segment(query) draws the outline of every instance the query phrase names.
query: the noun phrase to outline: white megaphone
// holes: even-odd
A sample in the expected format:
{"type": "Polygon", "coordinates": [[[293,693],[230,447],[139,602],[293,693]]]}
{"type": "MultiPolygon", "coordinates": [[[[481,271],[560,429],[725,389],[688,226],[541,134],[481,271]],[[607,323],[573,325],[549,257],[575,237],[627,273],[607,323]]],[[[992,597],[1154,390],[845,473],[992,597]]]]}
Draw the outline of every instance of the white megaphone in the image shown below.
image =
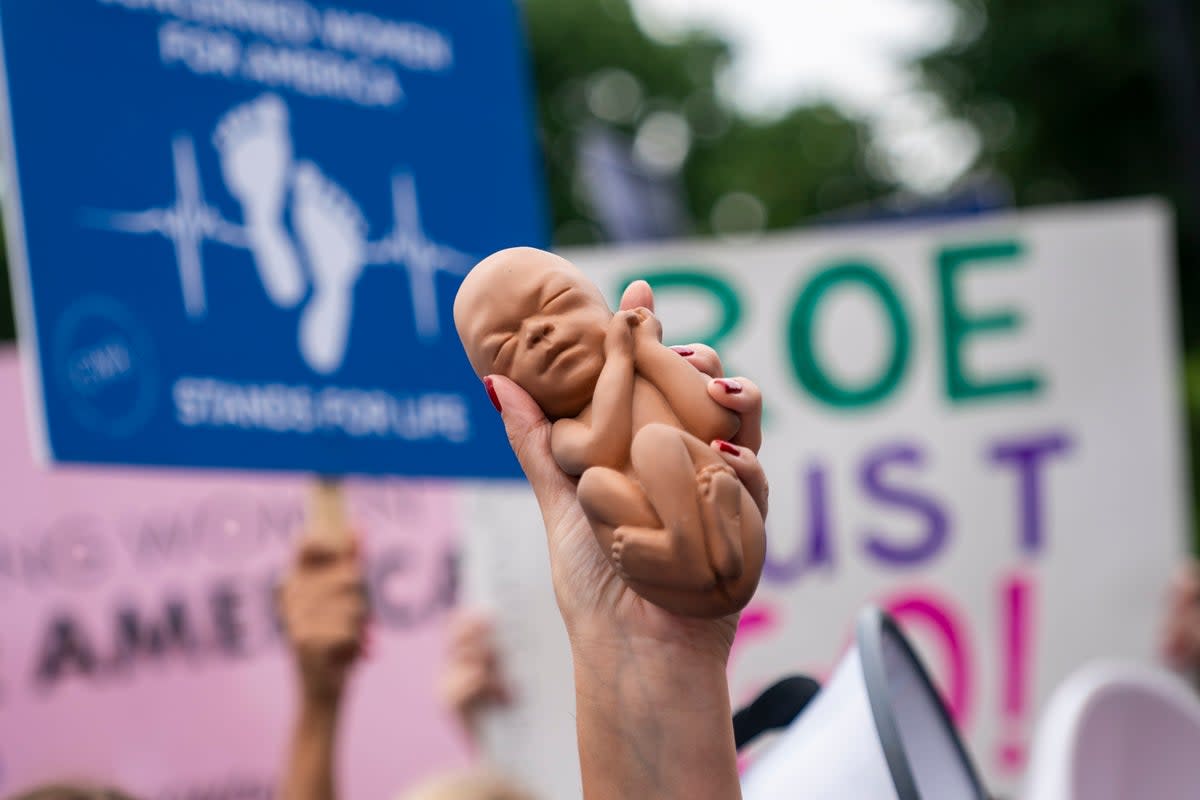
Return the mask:
{"type": "Polygon", "coordinates": [[[968,755],[940,699],[920,661],[894,621],[878,609],[868,608],[859,616],[855,642],[832,677],[790,725],[744,775],[742,783],[744,800],[986,800],[987,796],[968,755]]]}
{"type": "Polygon", "coordinates": [[[1099,662],[1081,668],[1056,689],[1040,718],[1026,780],[1025,800],[1194,800],[1200,793],[1200,702],[1191,686],[1178,676],[1146,665],[1099,662]]]}

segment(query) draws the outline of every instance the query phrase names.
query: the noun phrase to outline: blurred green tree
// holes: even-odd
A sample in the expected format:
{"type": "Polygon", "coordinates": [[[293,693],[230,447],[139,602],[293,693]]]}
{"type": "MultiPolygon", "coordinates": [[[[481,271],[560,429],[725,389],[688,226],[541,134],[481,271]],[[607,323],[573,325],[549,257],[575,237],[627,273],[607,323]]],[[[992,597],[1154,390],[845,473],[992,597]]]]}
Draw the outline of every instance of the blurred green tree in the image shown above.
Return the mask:
{"type": "Polygon", "coordinates": [[[732,192],[751,204],[748,216],[754,218],[756,208],[764,228],[793,226],[806,217],[878,198],[892,187],[869,172],[864,156],[867,130],[860,121],[849,119],[828,106],[800,107],[771,119],[749,119],[720,101],[716,89],[717,75],[730,57],[728,44],[710,33],[695,32],[669,44],[650,38],[639,27],[627,0],[525,0],[556,244],[574,244],[602,238],[577,170],[579,138],[588,125],[603,124],[636,139],[650,133],[651,122],[665,114],[684,121],[685,156],[679,166],[690,231],[711,233],[714,210],[732,192]]]}
{"type": "Polygon", "coordinates": [[[1005,176],[1019,205],[1153,195],[1167,197],[1176,212],[1179,254],[1179,285],[1187,360],[1185,373],[1190,415],[1196,519],[1200,520],[1200,376],[1200,208],[1198,172],[1200,152],[1200,74],[1194,61],[1200,53],[1200,19],[1189,0],[951,0],[961,9],[958,35],[946,46],[919,61],[925,82],[940,95],[951,113],[972,123],[980,135],[981,147],[976,168],[1005,176]]]}
{"type": "MultiPolygon", "coordinates": [[[[1189,344],[1200,340],[1200,314],[1195,313],[1200,287],[1190,267],[1197,254],[1198,186],[1190,185],[1187,151],[1163,75],[1161,39],[1148,11],[1158,0],[1060,0],[1050,3],[1027,0],[950,0],[961,9],[959,34],[942,49],[923,58],[919,64],[927,84],[938,93],[953,114],[972,123],[980,135],[981,147],[977,167],[1004,175],[1020,205],[1151,195],[1168,197],[1177,212],[1185,268],[1180,269],[1189,344]]],[[[1200,43],[1200,30],[1193,15],[1186,37],[1200,43]]]]}
{"type": "Polygon", "coordinates": [[[1172,131],[1159,74],[1155,41],[1143,0],[1060,0],[1051,4],[1032,0],[950,0],[961,8],[959,35],[945,47],[919,62],[927,82],[942,98],[953,113],[974,124],[981,137],[980,165],[996,169],[1011,181],[1016,199],[1023,204],[1167,193],[1181,203],[1185,200],[1181,175],[1172,159],[1180,149],[1172,131]]]}

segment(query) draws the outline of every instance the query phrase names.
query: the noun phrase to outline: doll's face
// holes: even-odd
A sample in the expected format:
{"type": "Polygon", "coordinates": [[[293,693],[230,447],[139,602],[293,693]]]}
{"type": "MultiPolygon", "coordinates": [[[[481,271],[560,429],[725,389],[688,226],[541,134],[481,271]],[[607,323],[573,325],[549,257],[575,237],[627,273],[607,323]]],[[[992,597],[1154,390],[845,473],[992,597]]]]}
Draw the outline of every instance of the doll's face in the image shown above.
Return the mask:
{"type": "Polygon", "coordinates": [[[604,362],[604,338],[612,314],[595,286],[565,259],[537,250],[522,248],[503,251],[486,259],[466,277],[456,299],[454,314],[457,328],[477,375],[500,374],[511,379],[527,391],[551,418],[575,417],[588,405],[604,362]]]}

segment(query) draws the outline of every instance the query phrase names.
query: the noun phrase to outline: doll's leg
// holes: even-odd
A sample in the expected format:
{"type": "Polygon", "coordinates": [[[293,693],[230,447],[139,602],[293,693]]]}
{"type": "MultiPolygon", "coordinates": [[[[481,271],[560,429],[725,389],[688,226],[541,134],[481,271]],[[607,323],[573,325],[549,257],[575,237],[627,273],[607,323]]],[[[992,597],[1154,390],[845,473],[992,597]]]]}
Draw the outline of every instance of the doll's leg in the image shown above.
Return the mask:
{"type": "Polygon", "coordinates": [[[729,466],[723,463],[703,466],[697,475],[697,489],[710,564],[720,578],[724,580],[735,580],[742,575],[744,565],[741,539],[743,526],[742,513],[742,495],[748,493],[729,466]]]}
{"type": "MultiPolygon", "coordinates": [[[[641,486],[616,470],[596,467],[587,470],[580,478],[578,497],[601,546],[609,554],[621,577],[640,583],[690,590],[711,589],[716,583],[712,569],[708,565],[702,536],[687,533],[677,535],[664,527],[641,486]],[[628,547],[632,556],[627,563],[625,556],[628,547]]],[[[700,512],[696,507],[690,518],[698,521],[700,512]]],[[[690,485],[684,488],[694,495],[695,489],[690,485]]]]}
{"type": "Polygon", "coordinates": [[[586,470],[581,477],[578,485],[577,496],[603,550],[610,555],[613,546],[615,529],[624,525],[652,528],[661,528],[661,523],[640,486],[618,471],[602,467],[593,467],[586,470]]]}
{"type": "Polygon", "coordinates": [[[710,592],[664,586],[659,583],[630,581],[631,588],[647,601],[677,614],[692,617],[711,618],[723,616],[744,608],[753,596],[760,578],[765,554],[765,541],[761,516],[755,502],[747,490],[740,491],[740,512],[741,522],[740,555],[743,565],[741,577],[721,581],[710,592]]]}
{"type": "Polygon", "coordinates": [[[708,589],[720,580],[735,580],[743,571],[741,536],[742,487],[731,468],[697,438],[667,425],[648,425],[636,434],[631,452],[633,466],[664,528],[657,530],[622,525],[614,532],[614,557],[619,552],[622,568],[635,579],[656,585],[708,589]]]}

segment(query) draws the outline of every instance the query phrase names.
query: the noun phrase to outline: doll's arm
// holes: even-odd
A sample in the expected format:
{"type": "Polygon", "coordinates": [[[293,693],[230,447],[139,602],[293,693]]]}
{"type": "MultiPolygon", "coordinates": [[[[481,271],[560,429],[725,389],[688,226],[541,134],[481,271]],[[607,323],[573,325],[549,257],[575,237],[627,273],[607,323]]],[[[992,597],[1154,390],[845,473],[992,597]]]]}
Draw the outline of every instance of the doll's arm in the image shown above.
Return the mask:
{"type": "Polygon", "coordinates": [[[633,394],[635,376],[633,328],[639,321],[633,312],[624,311],[616,313],[608,330],[605,342],[605,362],[594,390],[589,424],[573,419],[558,420],[553,427],[551,441],[552,451],[561,468],[570,475],[581,475],[588,467],[599,466],[619,468],[628,461],[632,440],[633,394]]]}
{"type": "Polygon", "coordinates": [[[718,405],[707,393],[707,378],[684,359],[661,343],[661,327],[648,309],[636,309],[641,321],[635,332],[635,359],[638,373],[647,379],[659,390],[685,430],[703,439],[730,438],[737,433],[741,421],[736,415],[718,405]]]}

